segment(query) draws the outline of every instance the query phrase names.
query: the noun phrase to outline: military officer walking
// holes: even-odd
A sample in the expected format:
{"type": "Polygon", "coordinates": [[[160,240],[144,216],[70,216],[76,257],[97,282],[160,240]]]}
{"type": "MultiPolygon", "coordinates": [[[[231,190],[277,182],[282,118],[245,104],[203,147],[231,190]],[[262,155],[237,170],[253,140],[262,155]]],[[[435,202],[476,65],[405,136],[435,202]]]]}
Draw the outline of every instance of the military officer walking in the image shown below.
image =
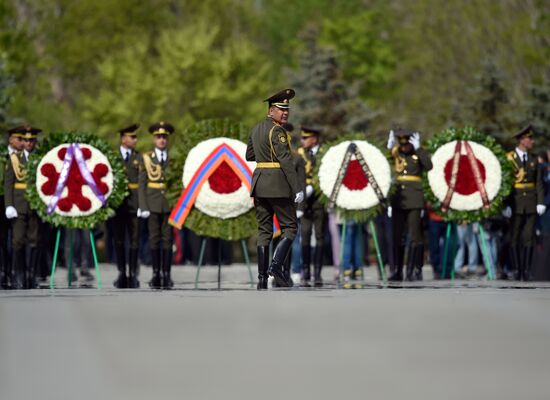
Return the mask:
{"type": "Polygon", "coordinates": [[[246,152],[246,161],[256,161],[256,168],[253,175],[251,191],[256,209],[256,216],[258,224],[258,289],[267,289],[268,275],[273,276],[278,287],[292,287],[292,282],[283,272],[283,266],[297,232],[296,203],[303,201],[304,195],[299,184],[290,144],[290,134],[281,126],[288,122],[289,110],[289,101],[294,97],[295,93],[293,89],[286,89],[264,100],[268,103],[268,116],[252,128],[246,152]],[[281,226],[282,236],[274,251],[271,263],[269,263],[269,247],[273,233],[273,215],[276,215],[281,226]]]}
{"type": "Polygon", "coordinates": [[[125,167],[126,174],[128,179],[128,187],[129,195],[126,197],[113,218],[113,230],[115,251],[117,262],[117,266],[119,274],[113,285],[118,288],[139,288],[138,254],[139,235],[138,217],[141,213],[139,206],[139,197],[138,193],[139,183],[139,169],[142,162],[142,157],[136,149],[138,124],[134,124],[120,130],[120,143],[119,152],[125,167]],[[128,255],[128,275],[126,272],[126,255],[128,255]],[[129,248],[126,252],[126,242],[129,248]]]}
{"type": "Polygon", "coordinates": [[[511,242],[510,251],[511,261],[516,272],[516,280],[530,280],[534,244],[535,246],[535,229],[536,215],[542,215],[546,210],[544,203],[544,189],[542,176],[536,156],[530,152],[535,142],[532,128],[530,125],[513,135],[517,142],[515,150],[508,153],[507,157],[513,166],[515,177],[514,187],[508,200],[508,205],[504,212],[506,217],[511,217],[511,242]]]}
{"type": "Polygon", "coordinates": [[[174,127],[166,122],[160,122],[150,126],[149,131],[153,136],[155,150],[143,153],[139,176],[139,201],[140,217],[148,219],[149,238],[151,251],[153,275],[149,284],[151,288],[161,288],[168,289],[174,286],[171,277],[172,249],[172,228],[168,223],[171,207],[166,198],[166,175],[169,164],[168,147],[169,136],[174,132],[174,127]]]}
{"type": "Polygon", "coordinates": [[[302,126],[301,139],[302,146],[298,149],[298,153],[303,159],[305,163],[306,182],[305,193],[305,201],[300,204],[299,208],[303,213],[301,220],[302,258],[302,277],[304,286],[308,286],[311,278],[310,268],[312,251],[311,250],[311,239],[313,227],[315,231],[315,248],[313,256],[314,270],[314,286],[319,287],[323,285],[321,274],[323,258],[323,245],[327,215],[324,208],[319,199],[319,195],[314,192],[313,184],[314,172],[316,164],[316,157],[320,148],[319,141],[321,130],[302,126]]]}
{"type": "MultiPolygon", "coordinates": [[[[24,149],[24,141],[21,150],[15,152],[10,155],[4,183],[5,201],[5,212],[6,218],[12,221],[13,235],[13,263],[14,273],[11,286],[15,289],[29,289],[36,288],[37,284],[35,276],[38,264],[38,239],[40,226],[40,221],[36,212],[30,208],[25,196],[27,186],[26,181],[26,165],[30,152],[24,149]],[[26,261],[26,245],[29,245],[30,260],[26,261]]],[[[19,136],[25,141],[36,140],[38,134],[42,130],[26,125],[10,129],[9,134],[19,136]]]]}
{"type": "Polygon", "coordinates": [[[424,198],[422,186],[422,173],[432,169],[432,163],[428,152],[420,147],[420,135],[400,128],[395,134],[391,130],[387,146],[394,160],[395,182],[395,190],[391,200],[391,205],[388,209],[388,216],[392,218],[393,233],[394,263],[393,273],[388,280],[395,281],[403,281],[403,270],[406,234],[410,236],[410,242],[407,260],[407,266],[406,279],[410,281],[415,280],[422,280],[422,272],[424,245],[421,217],[424,206],[424,198]]]}

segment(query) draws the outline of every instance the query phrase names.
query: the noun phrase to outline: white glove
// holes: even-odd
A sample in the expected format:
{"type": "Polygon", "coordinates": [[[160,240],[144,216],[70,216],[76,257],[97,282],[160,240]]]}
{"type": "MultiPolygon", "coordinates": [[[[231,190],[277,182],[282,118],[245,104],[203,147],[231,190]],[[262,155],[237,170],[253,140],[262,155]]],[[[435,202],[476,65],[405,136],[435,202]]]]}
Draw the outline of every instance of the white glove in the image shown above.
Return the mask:
{"type": "Polygon", "coordinates": [[[540,216],[544,214],[546,210],[546,206],[542,204],[538,204],[536,207],[537,214],[540,216]]]}
{"type": "Polygon", "coordinates": [[[419,147],[420,149],[420,134],[417,132],[415,132],[409,139],[409,141],[413,146],[416,151],[419,147]]]}
{"type": "Polygon", "coordinates": [[[424,218],[425,212],[424,208],[423,210],[422,208],[420,215],[421,218],[424,218]]]}
{"type": "Polygon", "coordinates": [[[303,217],[304,213],[302,210],[297,210],[296,213],[297,218],[299,219],[303,217]]]}
{"type": "Polygon", "coordinates": [[[502,215],[506,218],[510,218],[512,216],[512,212],[511,207],[507,206],[502,212],[502,215]]]}
{"type": "Polygon", "coordinates": [[[11,219],[19,217],[18,216],[18,214],[16,210],[13,206],[8,206],[5,210],[5,214],[7,219],[11,219]]]}
{"type": "Polygon", "coordinates": [[[301,191],[297,193],[296,192],[295,199],[295,203],[301,203],[304,199],[304,193],[305,192],[301,191]]]}
{"type": "Polygon", "coordinates": [[[387,145],[387,147],[390,151],[393,148],[396,143],[395,136],[393,130],[391,130],[389,134],[387,145]]]}
{"type": "Polygon", "coordinates": [[[392,208],[393,207],[389,206],[387,208],[387,216],[390,218],[392,218],[392,208]]]}
{"type": "Polygon", "coordinates": [[[144,219],[147,219],[150,215],[150,211],[146,210],[142,210],[141,212],[141,216],[140,217],[144,219]]]}
{"type": "Polygon", "coordinates": [[[314,193],[314,189],[312,185],[307,185],[305,189],[306,197],[307,198],[312,197],[310,196],[314,193]]]}
{"type": "Polygon", "coordinates": [[[138,207],[137,212],[137,217],[140,218],[142,214],[141,208],[140,210],[138,207]]]}

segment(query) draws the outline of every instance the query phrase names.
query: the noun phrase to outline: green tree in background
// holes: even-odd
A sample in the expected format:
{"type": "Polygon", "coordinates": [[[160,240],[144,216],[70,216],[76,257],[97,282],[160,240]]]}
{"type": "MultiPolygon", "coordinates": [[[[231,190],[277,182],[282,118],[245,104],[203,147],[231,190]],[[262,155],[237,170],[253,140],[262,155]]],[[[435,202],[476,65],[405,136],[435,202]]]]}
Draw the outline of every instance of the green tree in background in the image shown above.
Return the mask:
{"type": "Polygon", "coordinates": [[[530,96],[527,103],[526,119],[524,122],[525,126],[528,123],[532,124],[537,136],[537,146],[549,148],[550,144],[550,70],[548,76],[541,84],[533,84],[530,88],[530,96]]]}

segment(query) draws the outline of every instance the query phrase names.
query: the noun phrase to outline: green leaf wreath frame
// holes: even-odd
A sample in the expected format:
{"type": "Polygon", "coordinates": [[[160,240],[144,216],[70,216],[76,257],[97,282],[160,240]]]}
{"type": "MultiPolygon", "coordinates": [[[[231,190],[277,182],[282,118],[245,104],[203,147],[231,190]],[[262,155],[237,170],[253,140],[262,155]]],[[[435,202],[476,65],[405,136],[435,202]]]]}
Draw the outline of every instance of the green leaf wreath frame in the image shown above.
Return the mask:
{"type": "MultiPolygon", "coordinates": [[[[247,144],[249,131],[241,124],[225,119],[211,119],[198,122],[185,129],[172,144],[170,150],[170,168],[167,175],[168,189],[167,194],[170,204],[175,204],[182,191],[182,176],[184,163],[190,150],[202,141],[217,137],[224,137],[239,140],[247,144]]],[[[254,208],[235,218],[222,219],[210,216],[193,207],[186,220],[184,226],[201,236],[216,238],[233,241],[248,238],[257,233],[257,225],[254,208]]]]}
{"type": "Polygon", "coordinates": [[[426,201],[430,203],[435,212],[449,222],[475,222],[483,220],[500,213],[505,206],[505,202],[511,191],[514,179],[512,166],[506,157],[506,151],[498,144],[494,138],[486,134],[480,132],[471,127],[458,128],[460,129],[452,128],[446,129],[435,136],[428,141],[428,150],[433,155],[439,147],[455,140],[472,141],[484,146],[491,150],[500,163],[502,176],[501,185],[498,193],[492,201],[488,209],[482,208],[478,210],[457,210],[449,209],[446,213],[441,210],[442,203],[435,195],[430,187],[426,171],[424,174],[423,184],[426,201]]]}
{"type": "Polygon", "coordinates": [[[116,209],[128,194],[128,182],[124,166],[120,158],[107,142],[92,134],[79,132],[58,132],[51,134],[45,138],[31,155],[27,164],[27,174],[26,178],[27,186],[26,197],[32,209],[36,210],[41,219],[56,226],[80,229],[89,229],[113,216],[116,209]],[[40,197],[36,185],[37,167],[41,160],[49,151],[57,146],[72,143],[81,143],[95,147],[105,155],[110,163],[113,175],[113,187],[105,205],[93,214],[85,216],[73,217],[63,216],[56,213],[47,214],[47,206],[40,197]]]}
{"type": "MultiPolygon", "coordinates": [[[[348,133],[335,140],[326,143],[321,146],[317,158],[319,160],[316,164],[313,182],[316,194],[320,194],[319,201],[327,208],[330,198],[321,191],[319,179],[319,171],[323,157],[331,147],[332,147],[346,141],[367,141],[371,144],[380,149],[376,141],[369,141],[364,133],[348,133]]],[[[352,220],[359,223],[365,222],[375,218],[377,216],[384,211],[384,207],[381,203],[377,205],[366,209],[358,210],[353,210],[347,209],[337,206],[336,210],[344,220],[348,221],[352,220]]],[[[387,195],[387,201],[390,198],[392,185],[387,195]]],[[[385,153],[381,150],[382,154],[385,153]]]]}

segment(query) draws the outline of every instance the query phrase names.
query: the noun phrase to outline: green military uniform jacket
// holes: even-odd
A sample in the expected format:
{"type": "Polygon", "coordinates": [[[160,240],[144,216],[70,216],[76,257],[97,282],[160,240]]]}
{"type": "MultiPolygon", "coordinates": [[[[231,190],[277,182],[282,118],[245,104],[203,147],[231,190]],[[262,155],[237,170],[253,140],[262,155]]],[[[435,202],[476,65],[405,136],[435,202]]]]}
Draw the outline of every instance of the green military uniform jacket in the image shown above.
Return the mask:
{"type": "Polygon", "coordinates": [[[8,160],[8,152],[7,148],[5,148],[0,151],[0,196],[4,196],[4,181],[6,170],[8,166],[7,164],[8,160]]]}
{"type": "Polygon", "coordinates": [[[128,179],[128,183],[129,195],[124,200],[122,204],[130,213],[135,213],[139,207],[139,189],[140,167],[144,162],[140,153],[134,150],[133,150],[127,161],[125,161],[121,154],[122,162],[125,167],[126,174],[128,179]]]}
{"type": "Polygon", "coordinates": [[[433,166],[428,152],[422,148],[415,150],[410,154],[405,154],[399,151],[395,146],[391,153],[394,158],[395,184],[395,191],[392,197],[392,206],[404,209],[420,209],[424,208],[424,197],[422,183],[422,173],[431,170],[433,166]]]}
{"type": "Polygon", "coordinates": [[[148,211],[158,213],[169,213],[171,208],[166,198],[166,176],[169,163],[169,156],[166,150],[167,158],[163,167],[154,150],[143,154],[141,161],[139,175],[139,208],[143,211],[148,211]]]}
{"type": "Polygon", "coordinates": [[[26,214],[29,212],[29,205],[25,197],[26,187],[26,180],[25,182],[26,171],[25,167],[27,160],[23,151],[20,152],[12,153],[9,157],[4,183],[5,207],[13,206],[19,215],[26,214]]]}
{"type": "Polygon", "coordinates": [[[515,214],[532,214],[536,213],[536,204],[544,204],[544,186],[542,174],[539,167],[538,161],[535,155],[528,153],[527,163],[524,167],[522,161],[516,150],[507,153],[507,158],[513,165],[515,177],[515,182],[509,200],[509,204],[515,214]]]}
{"type": "Polygon", "coordinates": [[[257,165],[253,175],[251,191],[251,197],[272,198],[293,198],[295,194],[302,190],[299,184],[294,161],[290,146],[290,136],[285,129],[274,122],[271,118],[268,117],[252,128],[247,148],[246,155],[247,161],[256,161],[257,165]]]}

